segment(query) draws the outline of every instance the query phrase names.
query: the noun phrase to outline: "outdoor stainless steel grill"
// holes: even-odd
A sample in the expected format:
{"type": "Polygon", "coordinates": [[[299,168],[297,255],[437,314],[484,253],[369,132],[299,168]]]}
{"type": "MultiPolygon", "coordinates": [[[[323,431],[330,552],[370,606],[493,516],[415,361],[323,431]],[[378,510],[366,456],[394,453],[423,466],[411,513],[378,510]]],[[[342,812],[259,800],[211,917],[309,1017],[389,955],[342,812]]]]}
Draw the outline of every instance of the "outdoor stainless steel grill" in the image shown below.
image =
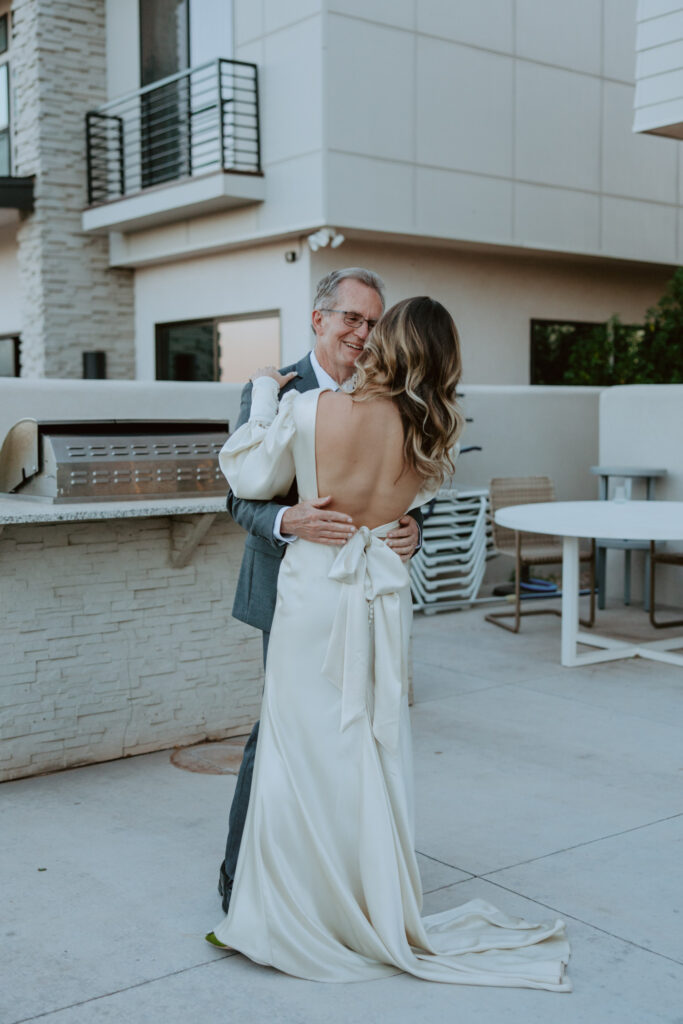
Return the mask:
{"type": "Polygon", "coordinates": [[[156,497],[219,496],[227,493],[227,484],[219,468],[218,455],[228,436],[228,424],[211,421],[103,421],[44,423],[25,418],[11,428],[0,451],[0,491],[56,503],[142,500],[156,497]]]}

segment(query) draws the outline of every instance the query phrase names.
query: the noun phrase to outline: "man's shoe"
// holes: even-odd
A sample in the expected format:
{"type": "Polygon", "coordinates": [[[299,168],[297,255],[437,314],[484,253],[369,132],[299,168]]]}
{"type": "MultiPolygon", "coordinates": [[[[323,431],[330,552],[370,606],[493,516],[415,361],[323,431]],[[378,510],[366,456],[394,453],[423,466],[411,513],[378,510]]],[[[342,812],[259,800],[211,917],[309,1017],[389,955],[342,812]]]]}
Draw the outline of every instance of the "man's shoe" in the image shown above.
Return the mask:
{"type": "Polygon", "coordinates": [[[225,862],[223,862],[220,867],[219,873],[218,890],[221,900],[224,913],[228,913],[230,901],[232,893],[233,881],[225,871],[225,862]]]}

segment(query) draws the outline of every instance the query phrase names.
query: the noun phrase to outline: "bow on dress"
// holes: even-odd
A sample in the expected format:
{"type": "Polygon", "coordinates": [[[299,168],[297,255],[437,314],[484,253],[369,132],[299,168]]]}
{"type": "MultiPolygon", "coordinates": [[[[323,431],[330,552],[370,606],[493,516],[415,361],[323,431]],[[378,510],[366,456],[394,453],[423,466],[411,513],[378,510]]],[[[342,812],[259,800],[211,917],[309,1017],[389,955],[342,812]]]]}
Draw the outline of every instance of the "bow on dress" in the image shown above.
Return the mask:
{"type": "Polygon", "coordinates": [[[363,525],[341,549],[327,576],[343,584],[332,627],[322,672],[342,693],[340,730],[343,730],[366,713],[366,694],[374,679],[374,710],[372,728],[376,740],[389,752],[394,753],[398,746],[401,699],[404,692],[403,640],[402,636],[400,592],[409,582],[408,572],[400,558],[371,530],[363,525]]]}

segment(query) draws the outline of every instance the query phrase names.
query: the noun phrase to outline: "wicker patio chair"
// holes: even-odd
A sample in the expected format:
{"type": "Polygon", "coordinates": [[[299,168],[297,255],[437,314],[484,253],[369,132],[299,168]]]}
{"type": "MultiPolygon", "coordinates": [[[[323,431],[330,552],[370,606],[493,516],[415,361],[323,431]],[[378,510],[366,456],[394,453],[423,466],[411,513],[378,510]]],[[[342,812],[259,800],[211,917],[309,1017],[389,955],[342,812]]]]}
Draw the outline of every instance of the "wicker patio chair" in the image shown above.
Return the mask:
{"type": "Polygon", "coordinates": [[[657,564],[665,564],[683,566],[683,552],[676,552],[656,551],[655,541],[650,541],[650,577],[649,596],[650,600],[649,611],[649,617],[652,626],[658,629],[683,625],[683,619],[664,621],[656,621],[655,592],[655,577],[657,564]]]}
{"type": "MultiPolygon", "coordinates": [[[[487,621],[515,633],[519,632],[521,616],[547,614],[562,615],[559,609],[521,609],[521,583],[530,566],[562,563],[562,542],[560,538],[535,533],[515,531],[498,525],[495,521],[495,513],[498,509],[512,505],[555,501],[554,483],[546,476],[526,477],[493,478],[490,483],[490,503],[493,539],[497,551],[515,558],[515,607],[513,612],[492,613],[486,616],[487,621]],[[514,618],[514,625],[503,622],[508,618],[514,618]]],[[[593,626],[595,616],[595,541],[593,540],[588,551],[580,551],[580,562],[589,562],[591,571],[590,594],[590,619],[580,620],[582,625],[593,626]]]]}

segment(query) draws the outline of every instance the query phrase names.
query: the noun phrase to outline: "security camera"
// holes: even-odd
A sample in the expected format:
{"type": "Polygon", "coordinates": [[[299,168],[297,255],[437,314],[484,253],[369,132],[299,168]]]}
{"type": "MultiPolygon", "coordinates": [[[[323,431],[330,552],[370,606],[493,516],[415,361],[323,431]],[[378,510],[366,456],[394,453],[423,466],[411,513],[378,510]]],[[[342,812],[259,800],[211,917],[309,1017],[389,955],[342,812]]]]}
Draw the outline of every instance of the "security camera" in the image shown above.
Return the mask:
{"type": "Polygon", "coordinates": [[[310,248],[313,252],[317,252],[321,248],[329,245],[333,248],[339,247],[345,240],[344,236],[334,228],[324,227],[308,236],[307,240],[310,248]]]}

